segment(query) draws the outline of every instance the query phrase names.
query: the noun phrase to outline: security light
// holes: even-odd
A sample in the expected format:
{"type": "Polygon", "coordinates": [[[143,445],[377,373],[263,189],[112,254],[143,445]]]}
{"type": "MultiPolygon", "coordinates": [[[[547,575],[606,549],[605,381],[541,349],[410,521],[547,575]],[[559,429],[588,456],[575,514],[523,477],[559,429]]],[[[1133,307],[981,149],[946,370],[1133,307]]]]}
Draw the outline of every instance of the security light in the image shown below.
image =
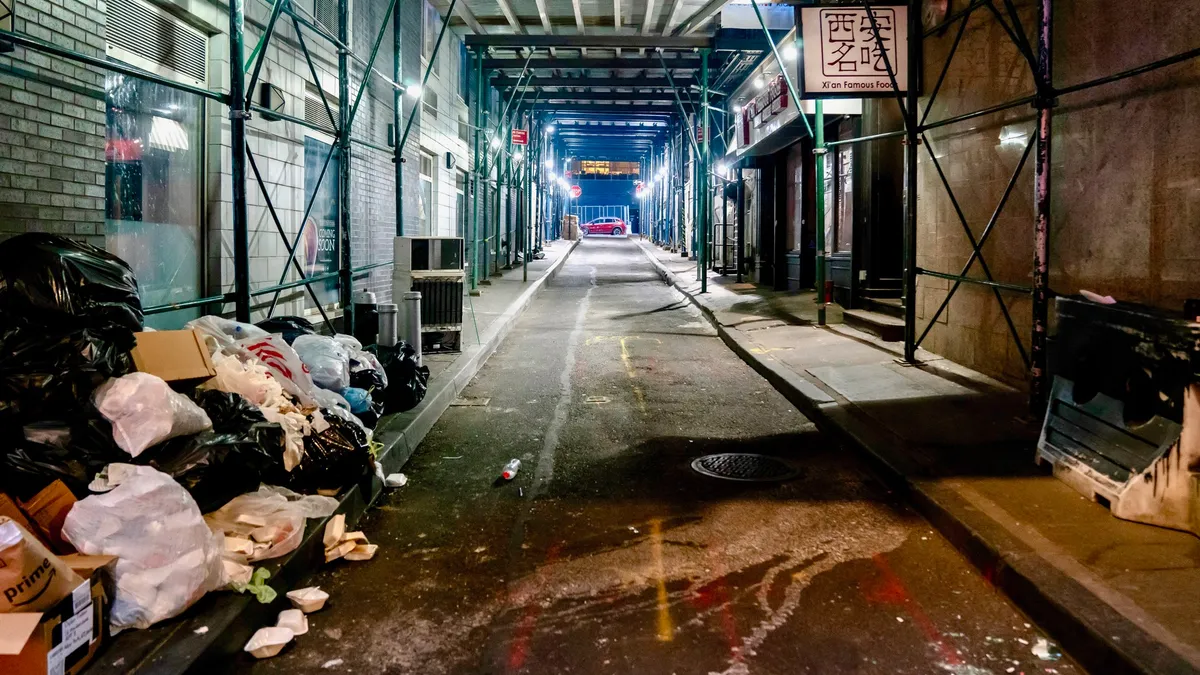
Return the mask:
{"type": "Polygon", "coordinates": [[[405,93],[409,96],[415,98],[420,98],[423,93],[423,87],[419,84],[408,85],[405,89],[405,93]]]}
{"type": "Polygon", "coordinates": [[[781,57],[784,61],[791,62],[795,62],[798,57],[798,50],[794,44],[790,44],[782,48],[781,53],[781,57]]]}

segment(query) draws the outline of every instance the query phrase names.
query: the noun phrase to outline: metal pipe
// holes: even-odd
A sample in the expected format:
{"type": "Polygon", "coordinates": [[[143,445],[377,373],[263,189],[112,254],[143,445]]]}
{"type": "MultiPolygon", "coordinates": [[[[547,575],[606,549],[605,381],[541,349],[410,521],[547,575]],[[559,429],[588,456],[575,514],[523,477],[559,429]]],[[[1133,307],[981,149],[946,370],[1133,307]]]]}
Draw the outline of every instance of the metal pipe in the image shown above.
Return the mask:
{"type": "Polygon", "coordinates": [[[919,130],[923,132],[933,129],[1004,111],[1012,108],[1035,103],[1038,96],[1035,94],[975,111],[920,125],[919,130]]]}
{"type": "Polygon", "coordinates": [[[302,279],[278,284],[251,292],[250,295],[256,297],[273,293],[277,295],[283,291],[305,285],[337,278],[341,274],[340,270],[315,275],[302,279]]]}
{"type": "Polygon", "coordinates": [[[1024,294],[1030,294],[1033,290],[1032,288],[1023,286],[952,274],[935,271],[922,268],[917,268],[916,273],[920,275],[977,285],[1024,294]]]}
{"type": "Polygon", "coordinates": [[[669,69],[665,65],[665,60],[660,49],[657,53],[659,58],[663,63],[668,82],[670,82],[673,95],[680,110],[680,116],[684,119],[688,134],[687,136],[691,143],[692,148],[698,155],[699,151],[696,139],[693,132],[681,99],[680,98],[669,69]]]}
{"type": "MultiPolygon", "coordinates": [[[[396,5],[398,0],[391,0],[385,13],[375,39],[365,68],[368,75],[372,70],[384,37],[387,19],[395,12],[396,5]]],[[[369,77],[364,76],[357,91],[353,104],[350,108],[349,120],[352,124],[364,94],[368,88],[369,77]]],[[[340,60],[349,58],[350,50],[341,50],[339,57],[339,70],[341,67],[340,60]]],[[[349,41],[349,33],[344,31],[345,35],[343,41],[349,41]]],[[[346,71],[349,78],[348,62],[347,61],[346,71]]],[[[346,86],[348,95],[348,82],[346,86]]],[[[453,10],[453,2],[450,9],[453,10]]],[[[343,98],[339,101],[347,100],[343,98]]]]}
{"type": "Polygon", "coordinates": [[[356,274],[366,271],[368,271],[395,264],[393,259],[365,265],[353,268],[352,272],[356,274]]]}
{"type": "MultiPolygon", "coordinates": [[[[450,24],[449,20],[444,21],[440,30],[431,55],[421,82],[421,91],[423,92],[434,67],[437,62],[437,54],[445,34],[450,24]]],[[[405,145],[411,129],[416,113],[420,109],[421,105],[414,105],[407,120],[401,137],[398,144],[402,150],[405,145]]],[[[458,0],[452,0],[448,9],[447,18],[452,14],[458,0]]],[[[392,0],[394,5],[396,0],[392,0]]]]}
{"type": "Polygon", "coordinates": [[[213,296],[175,303],[161,305],[157,305],[143,308],[143,315],[151,315],[192,308],[219,302],[224,303],[230,302],[234,300],[234,293],[222,294],[224,295],[213,296]]]}
{"type": "MultiPolygon", "coordinates": [[[[916,350],[917,260],[918,172],[918,144],[920,140],[917,117],[918,109],[918,83],[920,75],[923,39],[908,39],[907,85],[907,104],[901,105],[905,115],[906,143],[905,150],[904,231],[903,235],[904,253],[903,285],[905,299],[904,360],[913,364],[916,360],[916,350]]],[[[922,35],[922,6],[920,0],[909,0],[908,15],[908,36],[922,35]]],[[[892,83],[895,88],[895,78],[888,65],[892,83]]],[[[868,9],[868,15],[875,26],[873,13],[868,9]]]]}
{"type": "MultiPolygon", "coordinates": [[[[404,200],[403,191],[404,183],[403,172],[404,168],[403,145],[398,142],[398,135],[402,114],[403,98],[406,92],[398,87],[394,87],[393,94],[392,138],[393,145],[395,220],[395,236],[400,237],[404,235],[404,200]]],[[[403,79],[402,36],[402,24],[401,11],[392,11],[393,51],[392,67],[394,80],[399,84],[403,79]]],[[[414,102],[414,108],[420,103],[414,102]]]]}
{"type": "Polygon", "coordinates": [[[482,48],[475,50],[476,95],[475,100],[473,132],[473,155],[474,163],[472,179],[471,234],[472,239],[471,260],[470,291],[475,292],[478,286],[478,276],[479,258],[478,251],[480,242],[479,233],[480,215],[478,211],[480,205],[479,190],[481,185],[480,174],[484,163],[480,154],[486,154],[486,150],[481,153],[481,138],[483,122],[482,110],[484,106],[484,72],[483,68],[485,53],[482,48]]]}
{"type": "MultiPolygon", "coordinates": [[[[1181,53],[1108,76],[1101,77],[1071,86],[1055,89],[1055,94],[1062,95],[1073,93],[1094,87],[1115,82],[1195,58],[1200,57],[1200,48],[1195,48],[1181,53]]],[[[1039,54],[1041,39],[1039,35],[1039,54]]]]}
{"type": "Polygon", "coordinates": [[[827,245],[824,235],[826,217],[825,190],[825,170],[827,150],[825,144],[825,130],[823,102],[820,98],[814,102],[815,116],[814,150],[816,175],[814,180],[815,196],[815,264],[816,296],[818,325],[826,325],[826,258],[825,254],[827,245]]]}
{"type": "MultiPolygon", "coordinates": [[[[297,41],[301,49],[314,83],[315,84],[320,83],[320,77],[313,62],[297,18],[294,14],[289,14],[292,20],[294,29],[297,36],[297,41]]],[[[338,122],[333,112],[323,89],[318,84],[317,89],[331,125],[337,132],[338,122]]]]}
{"type": "Polygon", "coordinates": [[[886,139],[903,137],[908,133],[904,129],[895,131],[887,132],[866,136],[825,142],[826,148],[841,146],[886,139]]]}
{"type": "Polygon", "coordinates": [[[745,199],[744,178],[743,169],[739,166],[734,169],[737,173],[736,187],[737,237],[735,253],[736,275],[736,283],[742,283],[744,255],[745,211],[745,199]]]}
{"type": "Polygon", "coordinates": [[[1037,103],[1037,135],[1034,196],[1036,215],[1035,219],[1032,304],[1032,328],[1030,358],[1030,373],[1031,377],[1030,404],[1031,412],[1040,416],[1045,407],[1048,396],[1048,383],[1046,345],[1048,326],[1049,279],[1051,197],[1052,110],[1054,103],[1052,57],[1052,0],[1040,0],[1040,18],[1037,45],[1038,54],[1036,79],[1039,92],[1037,103]]]}
{"type": "MultiPolygon", "coordinates": [[[[793,102],[798,106],[801,99],[785,64],[778,51],[777,44],[766,25],[756,0],[750,0],[755,13],[766,39],[770,45],[772,54],[780,67],[780,71],[783,76],[793,102]]],[[[798,115],[803,121],[808,133],[811,137],[814,133],[812,125],[808,122],[806,114],[798,115]]]]}
{"type": "Polygon", "coordinates": [[[234,271],[235,318],[240,322],[250,323],[250,297],[249,242],[246,191],[246,123],[249,113],[245,108],[245,72],[243,68],[244,58],[244,0],[229,0],[230,94],[228,102],[231,134],[231,186],[234,271]]]}
{"type": "Polygon", "coordinates": [[[253,62],[253,71],[248,85],[245,89],[248,106],[252,100],[254,89],[257,83],[266,54],[266,47],[274,32],[275,26],[283,6],[289,0],[274,0],[267,24],[259,40],[248,59],[245,66],[248,70],[253,62]]]}
{"type": "Polygon", "coordinates": [[[701,293],[707,293],[708,264],[710,247],[708,240],[711,228],[712,212],[711,204],[712,196],[709,174],[711,143],[710,114],[708,100],[709,51],[702,48],[700,73],[701,83],[701,137],[702,147],[701,170],[698,175],[698,180],[702,190],[701,201],[702,215],[698,222],[700,227],[700,249],[698,260],[701,278],[701,293]]]}
{"type": "MultiPolygon", "coordinates": [[[[350,71],[348,50],[340,50],[338,62],[339,78],[339,95],[340,133],[337,140],[339,147],[339,189],[338,193],[339,211],[340,258],[339,271],[339,299],[343,312],[343,328],[346,333],[354,334],[355,324],[352,297],[353,293],[351,235],[351,146],[350,139],[355,108],[348,110],[344,103],[349,99],[350,71]]],[[[350,43],[349,0],[338,0],[338,14],[339,38],[345,43],[350,43]]],[[[359,90],[360,97],[366,87],[365,80],[359,90]]]]}

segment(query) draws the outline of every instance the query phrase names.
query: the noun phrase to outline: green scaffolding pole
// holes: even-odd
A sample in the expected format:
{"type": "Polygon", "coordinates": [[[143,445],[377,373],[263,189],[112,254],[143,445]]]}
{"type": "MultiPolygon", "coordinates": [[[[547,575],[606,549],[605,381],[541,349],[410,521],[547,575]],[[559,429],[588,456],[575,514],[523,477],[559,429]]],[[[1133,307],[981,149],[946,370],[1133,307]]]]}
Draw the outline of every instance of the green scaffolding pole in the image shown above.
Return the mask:
{"type": "Polygon", "coordinates": [[[701,233],[698,260],[700,271],[701,293],[707,292],[707,277],[709,253],[709,244],[708,239],[711,227],[712,210],[711,208],[712,192],[709,172],[711,145],[710,111],[708,102],[709,98],[709,86],[708,49],[702,49],[700,73],[701,79],[701,128],[702,154],[698,185],[702,191],[700,202],[702,213],[698,221],[701,233]]]}
{"type": "Polygon", "coordinates": [[[471,233],[472,240],[470,290],[471,294],[478,294],[479,268],[479,230],[480,218],[479,209],[480,205],[479,192],[481,185],[486,187],[486,183],[481,180],[481,172],[486,163],[486,149],[481,152],[481,136],[482,132],[485,83],[483,65],[486,52],[481,48],[475,52],[476,98],[475,96],[473,147],[474,168],[472,180],[471,233]]]}
{"type": "Polygon", "coordinates": [[[826,291],[825,286],[826,264],[825,260],[826,256],[825,227],[826,217],[825,188],[825,171],[827,150],[825,143],[823,101],[818,99],[814,102],[815,114],[815,132],[814,136],[815,144],[814,152],[815,158],[815,199],[816,221],[815,226],[816,268],[815,272],[817,296],[816,301],[817,305],[818,325],[826,325],[826,291]]]}

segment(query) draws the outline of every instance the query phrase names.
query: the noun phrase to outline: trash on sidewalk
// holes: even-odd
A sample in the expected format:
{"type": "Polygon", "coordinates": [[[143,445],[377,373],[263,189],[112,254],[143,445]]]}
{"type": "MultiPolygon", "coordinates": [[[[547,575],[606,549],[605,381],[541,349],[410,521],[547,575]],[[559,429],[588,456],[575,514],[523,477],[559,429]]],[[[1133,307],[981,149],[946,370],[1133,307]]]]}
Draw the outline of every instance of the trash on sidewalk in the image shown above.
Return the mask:
{"type": "Polygon", "coordinates": [[[348,552],[344,554],[344,558],[349,561],[368,561],[373,558],[378,549],[378,545],[372,544],[359,544],[348,552]]]}
{"type": "Polygon", "coordinates": [[[184,488],[167,475],[151,467],[112,463],[106,470],[106,478],[113,490],[80,500],[70,511],[63,526],[63,537],[85,555],[112,555],[118,558],[114,571],[117,587],[112,606],[111,625],[113,635],[129,627],[145,628],[157,622],[177,615],[205,594],[222,584],[221,550],[223,546],[220,536],[208,528],[195,502],[184,488]]]}
{"type": "Polygon", "coordinates": [[[338,658],[326,661],[321,665],[322,669],[328,669],[340,666],[344,663],[343,659],[338,658]]]}
{"type": "Polygon", "coordinates": [[[50,608],[60,599],[67,596],[82,580],[28,531],[16,522],[0,515],[0,586],[4,591],[0,596],[0,613],[19,612],[39,612],[50,608]]]}
{"type": "Polygon", "coordinates": [[[306,614],[310,614],[321,610],[325,605],[329,598],[329,594],[318,587],[307,587],[287,592],[286,596],[295,608],[299,609],[306,614]]]}
{"type": "Polygon", "coordinates": [[[279,557],[298,549],[302,539],[307,518],[327,518],[339,506],[336,499],[315,495],[304,496],[282,487],[262,485],[257,491],[237,496],[219,509],[206,515],[204,519],[211,529],[224,533],[226,544],[223,555],[226,559],[245,564],[279,557]],[[231,549],[230,541],[236,542],[231,549]]]}
{"type": "Polygon", "coordinates": [[[501,475],[504,480],[512,480],[517,474],[521,465],[521,461],[515,458],[511,460],[503,467],[501,475]]]}
{"type": "Polygon", "coordinates": [[[195,434],[212,428],[212,423],[205,411],[186,397],[173,391],[163,379],[147,373],[135,372],[106,382],[95,391],[93,398],[96,408],[113,426],[113,437],[118,446],[135,458],[151,446],[175,437],[195,434]]]}
{"type": "Polygon", "coordinates": [[[138,372],[151,374],[167,382],[183,385],[197,386],[217,374],[208,349],[200,333],[194,330],[135,332],[135,345],[130,355],[138,372]]]}
{"type": "Polygon", "coordinates": [[[1045,638],[1038,637],[1030,652],[1043,661],[1056,661],[1062,659],[1062,652],[1056,645],[1050,642],[1045,638]]]}
{"type": "Polygon", "coordinates": [[[331,548],[341,542],[345,532],[345,514],[335,514],[326,524],[323,537],[323,543],[326,549],[331,548]]]}
{"type": "Polygon", "coordinates": [[[416,350],[402,340],[393,347],[380,349],[379,360],[384,368],[388,383],[385,410],[389,413],[404,412],[416,407],[424,399],[427,389],[429,377],[429,370],[427,366],[421,365],[416,350]]]}
{"type": "Polygon", "coordinates": [[[281,611],[278,615],[277,626],[291,629],[295,636],[305,635],[308,631],[308,621],[306,616],[302,610],[293,608],[281,611]]]}
{"type": "Polygon", "coordinates": [[[258,659],[263,659],[273,657],[279,654],[285,646],[293,640],[295,636],[291,629],[284,627],[265,627],[259,629],[245,645],[244,650],[258,659]]]}
{"type": "Polygon", "coordinates": [[[254,568],[248,581],[236,581],[229,584],[230,588],[239,593],[249,592],[262,604],[270,604],[277,598],[277,591],[266,582],[270,576],[269,570],[261,568],[254,568]]]}
{"type": "Polygon", "coordinates": [[[394,473],[386,476],[384,483],[387,488],[398,488],[407,485],[408,481],[408,477],[402,473],[394,473]]]}

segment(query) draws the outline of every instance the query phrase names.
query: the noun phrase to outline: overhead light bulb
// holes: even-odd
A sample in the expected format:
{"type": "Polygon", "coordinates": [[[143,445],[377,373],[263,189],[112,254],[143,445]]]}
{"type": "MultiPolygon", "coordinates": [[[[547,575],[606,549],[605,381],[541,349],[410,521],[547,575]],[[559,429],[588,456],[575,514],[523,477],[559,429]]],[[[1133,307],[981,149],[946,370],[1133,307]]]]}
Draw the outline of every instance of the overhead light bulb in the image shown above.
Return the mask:
{"type": "Polygon", "coordinates": [[[725,162],[719,162],[716,166],[717,173],[723,175],[728,171],[728,166],[725,162]]]}
{"type": "Polygon", "coordinates": [[[735,104],[732,108],[732,112],[736,115],[736,114],[740,114],[742,111],[742,106],[740,105],[735,104]]]}
{"type": "Polygon", "coordinates": [[[546,163],[545,164],[546,168],[551,169],[555,166],[555,162],[553,160],[549,159],[544,162],[546,163]]]}
{"type": "Polygon", "coordinates": [[[755,78],[753,83],[755,88],[761,90],[765,88],[765,81],[763,77],[759,76],[755,78]]]}
{"type": "Polygon", "coordinates": [[[794,44],[790,44],[782,48],[781,53],[782,59],[789,62],[795,62],[798,57],[798,50],[794,44]]]}
{"type": "Polygon", "coordinates": [[[420,98],[423,93],[423,87],[419,84],[408,85],[405,89],[405,93],[411,97],[416,98],[420,98]]]}
{"type": "Polygon", "coordinates": [[[551,124],[546,127],[545,131],[547,134],[551,134],[555,133],[556,129],[555,125],[551,124]]]}
{"type": "Polygon", "coordinates": [[[497,138],[493,138],[490,145],[492,149],[499,149],[501,146],[501,141],[497,138]]]}

